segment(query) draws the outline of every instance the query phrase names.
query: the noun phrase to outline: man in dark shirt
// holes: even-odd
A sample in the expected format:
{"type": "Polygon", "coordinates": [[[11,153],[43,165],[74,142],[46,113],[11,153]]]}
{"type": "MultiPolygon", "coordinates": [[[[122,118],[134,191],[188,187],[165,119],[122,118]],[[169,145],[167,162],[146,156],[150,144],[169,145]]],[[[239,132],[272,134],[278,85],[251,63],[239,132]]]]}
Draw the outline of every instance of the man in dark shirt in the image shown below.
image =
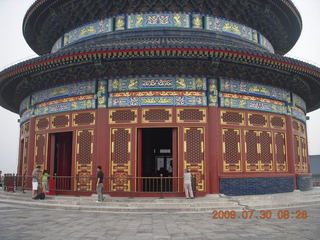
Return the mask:
{"type": "Polygon", "coordinates": [[[102,194],[103,186],[103,181],[104,175],[102,171],[101,166],[97,166],[97,186],[96,190],[98,195],[98,201],[96,202],[100,203],[103,202],[103,192],[102,194]]]}

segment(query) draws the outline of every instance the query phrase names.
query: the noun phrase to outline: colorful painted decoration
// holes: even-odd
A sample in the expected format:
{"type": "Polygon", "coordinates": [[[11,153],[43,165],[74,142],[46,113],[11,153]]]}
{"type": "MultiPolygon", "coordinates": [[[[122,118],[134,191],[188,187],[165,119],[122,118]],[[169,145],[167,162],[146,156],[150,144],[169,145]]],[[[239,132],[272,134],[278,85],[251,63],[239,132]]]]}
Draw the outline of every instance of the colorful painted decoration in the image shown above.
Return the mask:
{"type": "Polygon", "coordinates": [[[149,14],[139,14],[129,15],[127,18],[127,28],[130,29],[140,28],[147,27],[175,27],[190,28],[190,19],[189,14],[177,13],[151,13],[149,14]]]}
{"type": "Polygon", "coordinates": [[[203,97],[205,96],[205,92],[201,91],[141,91],[135,92],[137,91],[133,91],[129,92],[120,92],[110,93],[109,96],[113,98],[126,97],[143,97],[162,96],[195,96],[199,97],[199,96],[203,97]]]}
{"type": "Polygon", "coordinates": [[[216,31],[233,34],[244,38],[248,40],[249,40],[253,41],[254,37],[253,39],[252,29],[243,25],[231,21],[216,17],[210,16],[206,16],[205,19],[205,29],[207,30],[216,31]]]}
{"type": "Polygon", "coordinates": [[[126,17],[124,16],[117,16],[115,19],[115,30],[117,31],[121,30],[125,30],[125,21],[126,17]]]}
{"type": "Polygon", "coordinates": [[[305,111],[306,113],[306,103],[301,97],[296,94],[292,93],[292,97],[293,105],[298,107],[305,111]]]}
{"type": "Polygon", "coordinates": [[[291,101],[291,93],[283,89],[240,80],[224,78],[219,78],[220,85],[218,90],[218,78],[209,78],[178,76],[163,76],[155,75],[153,76],[147,76],[124,78],[120,78],[105,80],[99,80],[96,87],[96,81],[91,81],[75,83],[38,92],[30,97],[25,98],[20,105],[21,123],[35,116],[70,111],[100,108],[157,106],[204,106],[233,108],[272,112],[280,114],[290,115],[304,122],[306,105],[304,100],[292,92],[293,106],[289,108],[291,101]]]}
{"type": "Polygon", "coordinates": [[[284,102],[279,101],[270,99],[257,97],[253,96],[238,94],[226,93],[222,93],[221,102],[221,107],[235,108],[240,109],[244,109],[262,111],[277,113],[282,114],[288,114],[287,106],[286,106],[284,102]]]}
{"type": "Polygon", "coordinates": [[[217,83],[217,79],[208,79],[208,106],[218,106],[218,96],[217,83]]]}
{"type": "Polygon", "coordinates": [[[123,15],[108,18],[87,24],[79,27],[71,31],[66,33],[60,38],[56,42],[52,48],[52,52],[56,52],[59,49],[67,45],[87,37],[110,32],[143,28],[157,27],[182,28],[202,29],[210,31],[231,34],[236,36],[253,42],[262,46],[271,52],[274,52],[274,48],[268,40],[264,36],[253,29],[244,25],[218,17],[204,15],[193,13],[183,13],[165,12],[163,13],[146,13],[123,15]]]}
{"type": "Polygon", "coordinates": [[[129,91],[146,90],[199,90],[206,91],[206,78],[181,77],[164,77],[158,76],[160,77],[149,77],[129,78],[115,79],[109,80],[109,92],[129,91]]]}
{"type": "Polygon", "coordinates": [[[43,107],[36,108],[34,113],[36,117],[37,116],[62,112],[73,111],[85,110],[90,109],[94,109],[96,108],[96,104],[94,99],[90,100],[87,100],[72,102],[59,103],[59,104],[45,106],[43,107]]]}
{"type": "Polygon", "coordinates": [[[193,14],[192,17],[192,28],[197,29],[203,29],[203,16],[199,14],[193,14]]]}
{"type": "Polygon", "coordinates": [[[95,98],[96,97],[92,94],[90,95],[83,95],[71,97],[62,98],[55,100],[53,100],[41,103],[37,105],[36,104],[36,108],[41,108],[46,107],[52,105],[57,105],[61,103],[74,102],[82,101],[87,100],[91,100],[95,98]]]}
{"type": "Polygon", "coordinates": [[[207,104],[206,97],[183,96],[182,96],[154,96],[150,97],[126,97],[114,98],[110,97],[109,100],[109,107],[123,107],[144,106],[206,106],[207,104]]]}
{"type": "MultiPolygon", "coordinates": [[[[82,26],[73,30],[69,32],[64,35],[64,46],[70,44],[79,40],[90,36],[93,35],[110,32],[113,31],[113,20],[112,18],[108,18],[103,20],[102,20],[82,26]]],[[[56,48],[60,45],[56,45],[55,48],[56,48]]]]}
{"type": "Polygon", "coordinates": [[[292,112],[292,117],[302,121],[305,122],[306,122],[306,116],[305,112],[301,109],[297,107],[294,106],[291,108],[292,112]]]}
{"type": "Polygon", "coordinates": [[[246,26],[235,22],[220,18],[211,16],[205,16],[205,29],[207,30],[220,32],[230,34],[236,35],[237,36],[259,44],[273,53],[274,49],[272,45],[263,35],[259,33],[255,30],[246,26]]]}
{"type": "Polygon", "coordinates": [[[98,82],[98,89],[97,93],[98,103],[98,108],[106,108],[107,106],[107,80],[102,80],[98,82]]]}
{"type": "Polygon", "coordinates": [[[268,98],[271,98],[287,102],[291,102],[290,92],[284,89],[269,86],[255,83],[248,82],[240,80],[225,78],[220,78],[220,91],[224,92],[237,93],[251,95],[260,96],[268,98]]]}
{"type": "Polygon", "coordinates": [[[51,100],[56,99],[68,97],[72,96],[76,96],[88,94],[94,94],[96,90],[95,83],[95,81],[89,81],[87,82],[83,82],[75,83],[55,88],[45,90],[35,93],[31,98],[31,103],[32,105],[51,100]]]}

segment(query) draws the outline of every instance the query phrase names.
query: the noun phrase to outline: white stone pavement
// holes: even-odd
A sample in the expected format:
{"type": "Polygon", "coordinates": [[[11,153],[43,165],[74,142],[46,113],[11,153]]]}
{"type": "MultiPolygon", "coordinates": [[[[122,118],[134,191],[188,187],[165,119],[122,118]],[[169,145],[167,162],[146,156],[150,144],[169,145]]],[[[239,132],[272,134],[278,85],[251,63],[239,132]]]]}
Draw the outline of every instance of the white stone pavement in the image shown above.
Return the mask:
{"type": "Polygon", "coordinates": [[[305,211],[308,213],[308,218],[304,219],[288,218],[290,219],[280,219],[276,217],[279,210],[272,210],[273,217],[269,219],[259,219],[256,217],[249,219],[243,219],[239,218],[231,219],[212,219],[212,213],[126,213],[96,212],[53,209],[44,209],[0,203],[0,240],[58,240],[62,239],[73,240],[113,240],[165,240],[169,239],[178,240],[205,240],[209,239],[220,240],[249,240],[263,240],[267,239],[284,240],[319,240],[320,234],[320,210],[319,206],[312,206],[296,208],[291,209],[290,212],[305,211]]]}

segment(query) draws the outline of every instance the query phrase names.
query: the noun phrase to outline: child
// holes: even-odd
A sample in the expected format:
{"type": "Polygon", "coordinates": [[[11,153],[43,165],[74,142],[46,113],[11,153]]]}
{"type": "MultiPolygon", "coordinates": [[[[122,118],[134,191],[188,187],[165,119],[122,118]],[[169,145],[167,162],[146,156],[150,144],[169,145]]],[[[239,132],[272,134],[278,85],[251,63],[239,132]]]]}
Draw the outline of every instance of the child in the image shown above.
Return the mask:
{"type": "Polygon", "coordinates": [[[44,170],[42,176],[42,191],[43,193],[47,193],[49,189],[48,186],[48,179],[49,175],[47,171],[48,170],[44,170]]]}

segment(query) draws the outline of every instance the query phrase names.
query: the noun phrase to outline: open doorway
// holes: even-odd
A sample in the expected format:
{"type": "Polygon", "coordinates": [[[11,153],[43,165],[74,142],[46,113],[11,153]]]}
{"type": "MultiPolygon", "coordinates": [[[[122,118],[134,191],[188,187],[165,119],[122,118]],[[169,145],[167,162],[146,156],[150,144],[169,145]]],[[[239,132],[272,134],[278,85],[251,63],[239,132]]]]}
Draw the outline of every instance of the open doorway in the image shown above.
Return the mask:
{"type": "Polygon", "coordinates": [[[51,162],[49,171],[51,176],[57,176],[56,181],[56,188],[59,192],[59,190],[71,190],[71,186],[72,180],[71,182],[72,168],[72,150],[73,142],[72,144],[73,132],[63,132],[61,133],[55,133],[50,135],[51,147],[51,162]]]}
{"type": "Polygon", "coordinates": [[[140,130],[140,137],[139,141],[140,151],[140,172],[139,176],[142,177],[142,181],[140,181],[141,186],[140,189],[144,192],[173,192],[173,182],[172,177],[176,176],[176,146],[175,142],[176,136],[176,129],[172,128],[145,128],[140,130]],[[159,177],[163,177],[167,179],[160,180],[159,177]]]}

